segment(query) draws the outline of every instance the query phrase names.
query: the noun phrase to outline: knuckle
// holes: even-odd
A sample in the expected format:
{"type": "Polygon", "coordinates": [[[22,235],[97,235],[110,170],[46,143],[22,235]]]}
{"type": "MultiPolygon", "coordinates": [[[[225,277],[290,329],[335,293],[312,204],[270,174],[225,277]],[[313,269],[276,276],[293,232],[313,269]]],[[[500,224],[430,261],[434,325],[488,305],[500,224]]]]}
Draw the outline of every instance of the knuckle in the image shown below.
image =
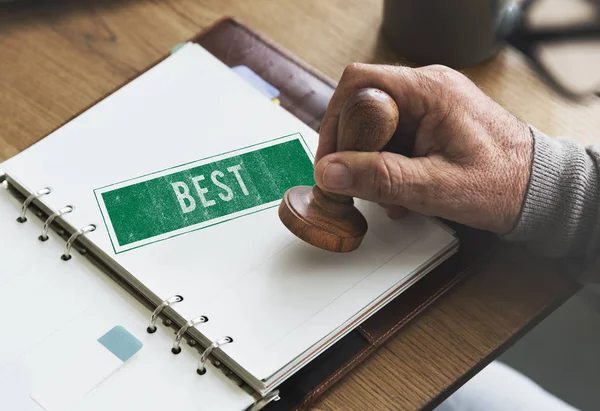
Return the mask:
{"type": "Polygon", "coordinates": [[[457,105],[464,104],[465,97],[470,89],[468,85],[469,79],[459,72],[445,66],[439,65],[433,65],[425,68],[418,73],[418,78],[419,86],[429,98],[428,100],[428,111],[434,114],[441,119],[445,118],[457,105]]]}
{"type": "Polygon", "coordinates": [[[394,202],[397,198],[403,179],[403,174],[392,153],[383,152],[378,154],[375,162],[374,179],[372,183],[372,187],[375,197],[381,201],[388,202],[394,202]]]}
{"type": "Polygon", "coordinates": [[[434,64],[423,67],[426,69],[435,72],[441,72],[439,73],[448,72],[454,72],[456,71],[447,66],[440,64],[434,64]]]}
{"type": "Polygon", "coordinates": [[[347,65],[342,74],[342,79],[346,79],[344,80],[350,79],[355,77],[364,70],[364,64],[354,62],[348,65],[347,65]]]}
{"type": "Polygon", "coordinates": [[[440,83],[444,85],[448,85],[453,86],[458,84],[462,82],[462,74],[459,73],[454,71],[438,71],[437,73],[436,71],[437,78],[440,83]]]}
{"type": "Polygon", "coordinates": [[[462,84],[462,76],[460,73],[452,71],[452,72],[441,71],[439,72],[435,72],[435,79],[440,86],[440,87],[448,89],[449,88],[454,88],[462,84]]]}
{"type": "Polygon", "coordinates": [[[442,89],[455,88],[465,84],[468,79],[461,73],[448,67],[441,65],[435,65],[427,67],[423,74],[429,81],[437,86],[437,87],[442,89]]]}

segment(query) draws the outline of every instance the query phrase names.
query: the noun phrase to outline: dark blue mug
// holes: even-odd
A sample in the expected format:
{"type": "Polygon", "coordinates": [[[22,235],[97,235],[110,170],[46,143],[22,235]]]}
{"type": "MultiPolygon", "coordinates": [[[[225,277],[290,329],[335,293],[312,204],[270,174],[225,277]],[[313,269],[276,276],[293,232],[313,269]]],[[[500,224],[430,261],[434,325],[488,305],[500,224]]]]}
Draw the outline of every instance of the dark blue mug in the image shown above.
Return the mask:
{"type": "Polygon", "coordinates": [[[402,57],[419,64],[431,64],[436,63],[458,68],[474,65],[490,58],[496,54],[504,44],[504,40],[519,21],[520,8],[515,0],[385,0],[384,4],[383,33],[392,46],[402,57]]]}

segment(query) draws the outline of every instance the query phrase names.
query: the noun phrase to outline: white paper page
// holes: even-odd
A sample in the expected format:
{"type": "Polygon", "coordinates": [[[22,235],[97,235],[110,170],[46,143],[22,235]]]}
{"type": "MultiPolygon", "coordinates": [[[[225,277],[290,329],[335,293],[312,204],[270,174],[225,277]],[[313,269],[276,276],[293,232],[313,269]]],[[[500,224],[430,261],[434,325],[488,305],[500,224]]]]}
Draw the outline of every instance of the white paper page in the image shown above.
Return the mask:
{"type": "Polygon", "coordinates": [[[95,222],[100,229],[86,236],[163,300],[178,293],[186,298],[173,308],[186,319],[206,314],[211,321],[197,328],[213,340],[229,334],[235,341],[222,349],[258,379],[266,378],[353,316],[376,296],[384,293],[393,281],[400,281],[452,239],[444,229],[421,217],[415,217],[416,223],[386,221],[377,234],[370,231],[358,252],[342,255],[321,252],[299,242],[279,221],[276,208],[270,208],[223,223],[116,254],[92,190],[111,184],[300,132],[310,151],[315,152],[318,140],[317,134],[282,108],[272,103],[198,45],[188,45],[150,71],[29,149],[9,160],[2,166],[9,175],[31,191],[50,184],[55,191],[42,200],[54,210],[73,203],[78,209],[65,217],[76,228],[95,222]],[[427,250],[408,265],[388,263],[385,267],[396,276],[392,278],[377,270],[410,244],[427,250]],[[347,305],[340,297],[351,292],[362,297],[347,305]],[[286,337],[301,329],[304,338],[294,342],[286,337]],[[300,266],[309,272],[298,272],[300,266]]]}
{"type": "Polygon", "coordinates": [[[212,340],[228,334],[235,342],[223,347],[226,353],[234,358],[245,358],[244,366],[247,370],[264,378],[273,374],[293,356],[299,356],[316,342],[315,336],[325,337],[390,289],[407,281],[435,255],[454,240],[449,233],[440,231],[438,226],[419,216],[412,215],[402,220],[391,221],[377,205],[361,202],[358,206],[370,223],[369,231],[360,248],[351,254],[335,254],[315,248],[295,238],[282,250],[254,270],[240,277],[223,290],[222,295],[208,300],[204,311],[210,318],[209,322],[197,327],[212,340]],[[240,321],[240,310],[246,321],[240,321]]]}
{"type": "Polygon", "coordinates": [[[28,221],[21,224],[15,221],[20,213],[20,205],[16,198],[12,197],[3,186],[0,187],[0,271],[5,280],[0,288],[0,296],[7,313],[2,322],[0,344],[0,369],[38,344],[54,332],[82,314],[101,298],[94,291],[101,281],[93,276],[83,276],[70,264],[60,259],[62,251],[54,235],[50,233],[51,238],[46,242],[41,242],[37,239],[42,229],[42,223],[38,217],[28,214],[28,221]]]}
{"type": "Polygon", "coordinates": [[[0,187],[0,271],[8,279],[0,289],[6,308],[0,336],[0,409],[47,411],[59,409],[85,410],[178,409],[203,410],[243,410],[253,403],[253,398],[238,387],[220,371],[210,367],[204,376],[198,376],[195,371],[199,353],[183,344],[182,353],[176,356],[170,353],[173,333],[161,326],[155,334],[145,332],[150,312],[89,262],[77,254],[68,262],[60,260],[63,242],[50,233],[51,238],[43,244],[37,240],[41,227],[40,219],[31,215],[25,224],[15,223],[21,206],[4,188],[0,187]],[[122,326],[143,344],[141,349],[124,363],[98,343],[97,339],[116,326],[122,326]],[[23,249],[28,251],[23,265],[23,249]]]}
{"type": "MultiPolygon", "coordinates": [[[[424,277],[442,263],[445,259],[440,259],[421,269],[416,273],[410,276],[404,281],[396,285],[393,289],[389,290],[383,295],[378,297],[377,303],[365,307],[348,320],[334,332],[327,336],[325,340],[311,347],[301,354],[295,362],[287,365],[270,378],[266,386],[267,391],[277,386],[291,376],[294,372],[307,364],[316,356],[329,348],[342,338],[346,334],[386,305],[424,277]]],[[[298,329],[286,337],[286,339],[305,338],[306,337],[298,329]]],[[[327,325],[322,321],[321,323],[313,322],[315,327],[323,327],[327,325]]],[[[450,248],[446,253],[450,256],[457,250],[450,248]]],[[[353,293],[349,293],[343,297],[349,299],[353,298],[353,293]]],[[[264,374],[268,372],[267,368],[262,365],[264,374]]],[[[398,254],[394,259],[402,258],[402,254],[398,254]]],[[[393,276],[396,276],[392,273],[387,273],[393,276]]],[[[327,319],[327,316],[320,316],[327,319]]]]}

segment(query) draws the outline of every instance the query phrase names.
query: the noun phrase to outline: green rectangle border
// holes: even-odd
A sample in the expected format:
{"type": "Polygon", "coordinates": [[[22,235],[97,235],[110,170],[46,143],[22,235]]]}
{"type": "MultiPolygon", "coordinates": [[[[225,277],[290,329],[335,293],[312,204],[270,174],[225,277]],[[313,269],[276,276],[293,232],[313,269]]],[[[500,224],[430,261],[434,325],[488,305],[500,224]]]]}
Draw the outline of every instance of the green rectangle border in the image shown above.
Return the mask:
{"type": "Polygon", "coordinates": [[[121,251],[116,251],[115,245],[109,231],[105,216],[102,210],[98,199],[97,190],[101,190],[113,186],[161,172],[184,166],[197,162],[224,155],[230,154],[267,143],[269,143],[295,135],[299,135],[299,140],[307,152],[312,156],[311,160],[314,161],[314,154],[310,149],[301,132],[295,132],[279,137],[232,150],[203,158],[198,159],[185,163],[124,180],[93,189],[94,196],[99,210],[108,236],[115,255],[121,254],[135,249],[167,240],[196,231],[212,227],[230,221],[270,209],[279,206],[276,205],[235,217],[230,218],[219,222],[167,237],[121,251]]]}

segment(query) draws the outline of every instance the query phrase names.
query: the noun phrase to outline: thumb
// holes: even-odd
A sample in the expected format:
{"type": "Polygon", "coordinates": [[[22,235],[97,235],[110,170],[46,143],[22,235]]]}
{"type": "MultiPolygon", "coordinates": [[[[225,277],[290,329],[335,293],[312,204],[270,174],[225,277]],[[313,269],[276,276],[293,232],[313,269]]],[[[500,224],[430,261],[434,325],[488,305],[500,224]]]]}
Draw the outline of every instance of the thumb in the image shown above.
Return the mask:
{"type": "Polygon", "coordinates": [[[431,191],[433,182],[422,158],[408,158],[399,154],[384,152],[351,152],[347,151],[331,154],[321,159],[315,167],[315,182],[321,189],[331,192],[360,198],[370,201],[389,204],[397,204],[413,209],[417,208],[427,199],[423,198],[431,191]]]}

